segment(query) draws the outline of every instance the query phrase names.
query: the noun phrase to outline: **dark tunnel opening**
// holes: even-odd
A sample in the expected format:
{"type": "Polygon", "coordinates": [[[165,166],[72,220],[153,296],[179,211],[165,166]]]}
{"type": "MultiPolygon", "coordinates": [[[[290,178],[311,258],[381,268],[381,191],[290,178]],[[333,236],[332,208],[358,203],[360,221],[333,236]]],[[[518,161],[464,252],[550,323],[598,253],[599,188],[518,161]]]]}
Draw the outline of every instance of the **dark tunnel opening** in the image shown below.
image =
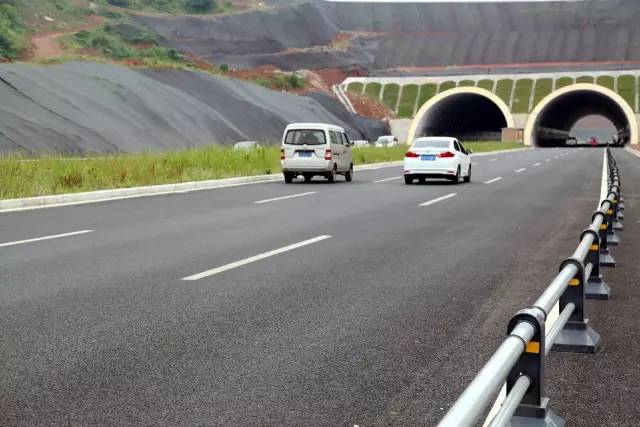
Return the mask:
{"type": "Polygon", "coordinates": [[[484,96],[472,93],[459,93],[440,100],[427,111],[422,121],[422,125],[418,132],[420,136],[448,136],[455,137],[463,141],[501,141],[501,133],[503,128],[507,127],[507,120],[498,106],[490,99],[484,96]]]}
{"type": "Polygon", "coordinates": [[[625,144],[629,142],[630,132],[630,125],[623,109],[617,102],[605,95],[595,91],[579,90],[560,95],[549,103],[537,116],[533,130],[533,145],[541,147],[551,147],[577,145],[572,141],[567,145],[569,137],[575,137],[572,131],[580,120],[588,116],[601,116],[611,122],[615,128],[613,140],[601,140],[597,142],[604,143],[608,142],[625,144]]]}

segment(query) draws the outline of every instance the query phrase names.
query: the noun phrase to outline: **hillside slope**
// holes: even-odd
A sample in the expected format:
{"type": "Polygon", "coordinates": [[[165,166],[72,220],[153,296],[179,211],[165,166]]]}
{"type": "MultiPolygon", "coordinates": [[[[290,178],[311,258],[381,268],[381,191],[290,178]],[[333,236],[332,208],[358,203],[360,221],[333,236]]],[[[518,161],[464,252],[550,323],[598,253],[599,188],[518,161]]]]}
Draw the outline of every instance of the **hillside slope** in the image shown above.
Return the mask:
{"type": "Polygon", "coordinates": [[[370,139],[385,131],[381,123],[361,120],[348,114],[335,115],[343,108],[328,97],[322,103],[313,98],[272,91],[257,85],[196,71],[172,70],[129,69],[121,66],[80,62],[71,62],[62,65],[47,67],[19,64],[0,64],[0,152],[85,154],[90,153],[137,152],[185,148],[213,144],[228,144],[242,140],[278,141],[286,124],[292,122],[323,121],[343,125],[352,138],[360,139],[364,132],[370,139]],[[325,103],[335,105],[335,109],[325,107],[325,103]]]}
{"type": "Polygon", "coordinates": [[[635,0],[586,0],[577,2],[385,3],[326,2],[322,0],[312,0],[305,4],[284,5],[272,10],[256,10],[240,14],[212,18],[143,16],[136,17],[165,37],[168,45],[220,63],[227,63],[237,68],[274,65],[286,70],[307,69],[360,65],[370,70],[377,70],[409,67],[552,62],[640,61],[640,46],[635,42],[640,36],[637,23],[640,18],[640,4],[635,0]],[[331,41],[346,34],[352,38],[345,48],[335,49],[331,41]]]}

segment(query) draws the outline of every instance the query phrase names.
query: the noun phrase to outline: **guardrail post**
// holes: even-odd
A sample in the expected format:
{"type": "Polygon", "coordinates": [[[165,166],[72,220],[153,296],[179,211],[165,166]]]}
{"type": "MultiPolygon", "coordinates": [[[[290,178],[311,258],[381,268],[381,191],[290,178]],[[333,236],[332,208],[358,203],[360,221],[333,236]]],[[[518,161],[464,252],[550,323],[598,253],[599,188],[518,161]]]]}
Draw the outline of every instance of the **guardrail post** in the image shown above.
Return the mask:
{"type": "MultiPolygon", "coordinates": [[[[608,209],[606,210],[607,224],[607,237],[608,245],[612,246],[616,246],[620,244],[620,239],[615,232],[614,226],[616,219],[614,212],[613,206],[610,204],[608,209]]],[[[613,194],[614,198],[617,198],[617,194],[613,191],[608,193],[607,197],[613,194]]],[[[601,208],[605,203],[609,203],[606,200],[601,203],[601,208]]]]}
{"type": "Polygon", "coordinates": [[[568,303],[573,303],[575,308],[564,328],[560,331],[556,340],[553,345],[552,350],[562,352],[587,353],[596,353],[600,346],[600,335],[589,326],[589,319],[585,318],[585,269],[581,260],[573,258],[568,258],[561,263],[560,270],[570,263],[577,267],[578,271],[570,281],[566,289],[560,298],[559,303],[560,313],[568,303]]]}
{"type": "Polygon", "coordinates": [[[605,267],[615,267],[616,263],[608,247],[607,216],[603,210],[595,211],[592,216],[592,223],[598,215],[602,216],[602,222],[600,226],[599,232],[600,252],[600,266],[605,267]]]}
{"type": "Polygon", "coordinates": [[[609,190],[609,195],[614,194],[613,205],[613,230],[620,231],[624,228],[622,221],[624,217],[624,215],[621,211],[619,199],[620,197],[621,191],[619,183],[619,179],[616,174],[615,181],[617,184],[611,186],[609,190]]]}
{"type": "Polygon", "coordinates": [[[531,340],[527,345],[524,353],[520,357],[507,377],[507,396],[521,375],[525,375],[530,378],[531,384],[511,420],[511,427],[526,426],[535,427],[550,426],[565,426],[565,421],[555,413],[549,404],[549,398],[544,397],[545,388],[544,379],[545,337],[545,324],[544,313],[538,309],[525,309],[517,312],[508,324],[508,336],[520,322],[527,322],[534,326],[535,332],[531,340]]]}
{"type": "Polygon", "coordinates": [[[610,299],[611,289],[604,281],[600,269],[600,239],[599,234],[591,229],[586,229],[581,233],[580,242],[586,235],[590,234],[593,235],[593,243],[590,248],[584,261],[585,265],[591,264],[593,267],[589,276],[586,280],[585,289],[585,295],[586,299],[592,299],[605,300],[610,299]]]}

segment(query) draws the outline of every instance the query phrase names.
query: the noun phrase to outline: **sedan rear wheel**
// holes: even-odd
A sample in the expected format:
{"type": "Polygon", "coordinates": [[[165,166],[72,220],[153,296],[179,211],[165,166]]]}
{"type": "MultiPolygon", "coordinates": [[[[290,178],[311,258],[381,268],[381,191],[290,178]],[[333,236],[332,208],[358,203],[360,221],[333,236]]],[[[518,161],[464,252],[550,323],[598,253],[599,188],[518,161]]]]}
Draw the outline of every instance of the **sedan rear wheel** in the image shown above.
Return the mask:
{"type": "Polygon", "coordinates": [[[456,185],[460,183],[460,177],[461,173],[460,166],[458,166],[456,174],[453,178],[452,176],[452,182],[455,186],[456,185]]]}
{"type": "Polygon", "coordinates": [[[413,183],[413,179],[410,175],[406,175],[404,176],[405,184],[409,185],[413,183]]]}
{"type": "Polygon", "coordinates": [[[471,164],[469,167],[467,176],[464,178],[464,182],[466,183],[470,183],[471,181],[471,164]]]}

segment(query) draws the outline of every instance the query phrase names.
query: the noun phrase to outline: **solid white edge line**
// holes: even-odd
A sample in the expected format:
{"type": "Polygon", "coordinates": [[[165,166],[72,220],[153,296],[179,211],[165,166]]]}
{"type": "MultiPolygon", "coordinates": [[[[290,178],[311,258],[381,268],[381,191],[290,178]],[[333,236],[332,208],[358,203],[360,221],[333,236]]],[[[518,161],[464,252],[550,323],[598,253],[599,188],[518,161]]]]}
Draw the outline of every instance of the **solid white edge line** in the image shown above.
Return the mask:
{"type": "Polygon", "coordinates": [[[493,162],[499,160],[497,159],[489,159],[490,162],[493,162]]]}
{"type": "Polygon", "coordinates": [[[47,236],[10,242],[0,243],[0,247],[5,247],[35,242],[48,240],[78,235],[90,233],[96,230],[81,230],[79,231],[47,236]]]}
{"type": "Polygon", "coordinates": [[[522,168],[518,169],[513,172],[518,173],[525,171],[527,169],[525,168],[522,168]]]}
{"type": "Polygon", "coordinates": [[[305,246],[324,240],[331,238],[331,235],[321,235],[314,238],[289,245],[244,259],[240,260],[209,270],[183,278],[182,281],[194,281],[211,276],[239,267],[273,256],[305,246]]]}
{"type": "Polygon", "coordinates": [[[548,158],[544,160],[546,161],[544,162],[547,162],[552,161],[550,160],[552,159],[548,158]]]}
{"type": "Polygon", "coordinates": [[[262,204],[276,201],[288,199],[301,197],[314,194],[318,193],[314,191],[313,191],[311,192],[299,193],[291,195],[284,196],[267,199],[256,201],[255,200],[254,204],[262,204]]]}
{"type": "Polygon", "coordinates": [[[418,206],[422,207],[431,205],[450,198],[454,197],[458,195],[458,193],[451,193],[444,196],[436,198],[426,202],[419,204],[418,206]]]}
{"type": "Polygon", "coordinates": [[[539,166],[542,164],[539,162],[537,162],[532,165],[535,167],[539,166]]]}
{"type": "Polygon", "coordinates": [[[490,180],[484,182],[484,184],[490,184],[501,180],[503,178],[501,177],[497,177],[495,178],[494,178],[490,180]]]}
{"type": "Polygon", "coordinates": [[[403,176],[398,176],[394,177],[388,178],[377,180],[378,181],[373,181],[373,183],[380,183],[394,180],[403,178],[401,177],[403,176]]]}

